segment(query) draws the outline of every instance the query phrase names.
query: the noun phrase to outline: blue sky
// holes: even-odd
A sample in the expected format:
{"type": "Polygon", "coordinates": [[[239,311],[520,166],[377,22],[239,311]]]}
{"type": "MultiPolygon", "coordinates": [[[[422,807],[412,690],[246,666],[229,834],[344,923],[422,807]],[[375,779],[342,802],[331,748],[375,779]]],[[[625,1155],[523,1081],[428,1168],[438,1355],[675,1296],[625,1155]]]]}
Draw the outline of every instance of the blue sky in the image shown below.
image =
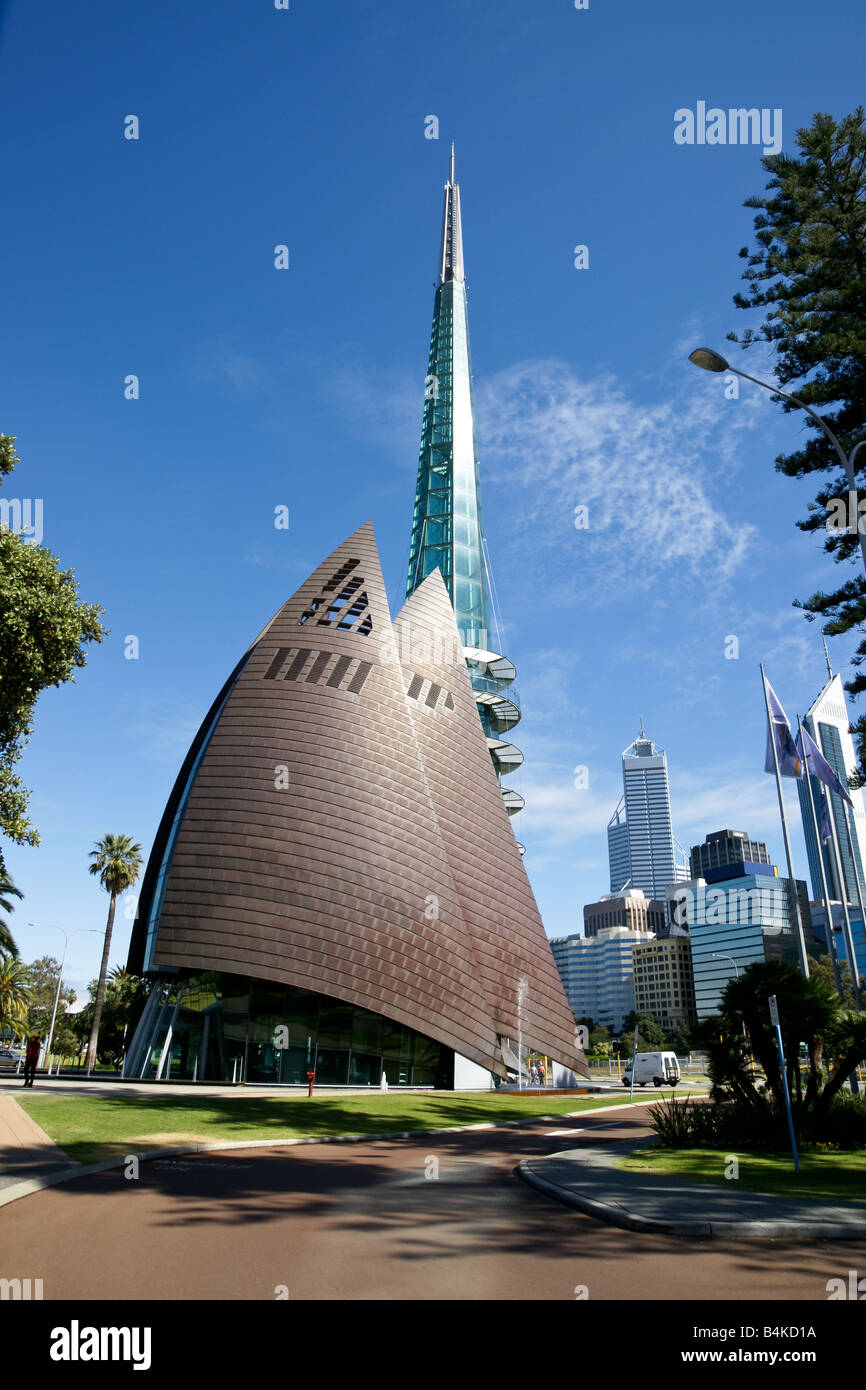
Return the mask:
{"type": "MultiPolygon", "coordinates": [[[[373,519],[394,607],[404,584],[448,143],[455,139],[462,196],[485,523],[509,655],[517,662],[524,717],[515,738],[527,761],[514,783],[528,802],[517,823],[549,936],[576,929],[582,905],[607,890],[606,823],[620,793],[620,754],[636,734],[639,714],[668,755],[675,831],[686,845],[723,826],[744,829],[782,855],[772,779],[763,775],[762,659],[789,713],[806,709],[826,678],[819,633],[791,604],[841,577],[815,540],[794,529],[814,489],[776,474],[772,458],[796,445],[804,427],[755,386],[726,401],[723,382],[688,365],[688,350],[747,324],[733,304],[753,216],[741,203],[765,184],[758,146],[676,145],[673,112],[684,106],[781,108],[784,149],[818,109],[842,116],[862,99],[863,12],[857,0],[821,7],[799,0],[694,7],[683,0],[594,0],[581,12],[569,0],[295,1],[283,12],[269,0],[31,6],[15,0],[0,7],[4,196],[0,430],[17,436],[21,464],[3,495],[44,499],[44,543],[77,572],[83,598],[104,605],[110,635],[72,685],[43,694],[23,769],[42,846],[8,849],[8,865],[26,897],[13,919],[24,958],[63,948],[56,930],[102,929],[107,900],[86,870],[92,841],[108,831],[132,834],[147,850],[188,741],[238,654],[321,559],[364,520],[373,519]],[[289,245],[290,270],[274,270],[275,245],[289,245]],[[140,377],[140,400],[124,400],[124,377],[140,377]],[[290,507],[290,530],[273,529],[276,505],[290,507]],[[574,506],[589,506],[589,529],[574,529],[574,506]],[[575,245],[589,246],[589,269],[574,269],[575,245]],[[139,638],[140,659],[124,659],[124,637],[139,638]],[[140,118],[139,140],[122,135],[128,114],[140,118]],[[739,660],[724,659],[727,636],[739,637],[739,660]],[[425,139],[426,116],[439,117],[439,140],[425,139]],[[575,766],[589,768],[589,788],[574,788],[575,766]]],[[[80,983],[97,973],[100,941],[85,934],[72,937],[69,974],[80,983]]],[[[124,963],[132,917],[120,911],[112,963],[124,963]]],[[[772,374],[771,358],[730,348],[746,371],[772,374]]],[[[843,674],[854,642],[834,638],[831,655],[843,674]]],[[[793,838],[799,876],[807,868],[800,833],[793,838]]]]}

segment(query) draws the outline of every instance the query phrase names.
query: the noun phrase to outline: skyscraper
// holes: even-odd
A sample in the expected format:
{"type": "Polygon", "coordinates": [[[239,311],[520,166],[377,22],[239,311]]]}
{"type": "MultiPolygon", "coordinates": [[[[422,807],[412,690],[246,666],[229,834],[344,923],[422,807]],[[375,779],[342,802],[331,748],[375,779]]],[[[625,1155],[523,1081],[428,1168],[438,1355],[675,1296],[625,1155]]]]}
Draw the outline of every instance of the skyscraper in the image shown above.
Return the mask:
{"type": "MultiPolygon", "coordinates": [[[[845,786],[857,767],[842,679],[828,670],[829,679],[802,721],[845,786]]],[[[848,903],[858,903],[857,884],[845,826],[845,808],[841,796],[830,792],[831,811],[836,828],[848,903]]],[[[823,898],[817,847],[805,779],[798,779],[797,784],[808,856],[813,894],[816,900],[823,898]]],[[[866,877],[863,872],[866,861],[866,814],[861,791],[850,792],[855,810],[850,818],[857,874],[866,897],[866,877]]],[[[835,864],[835,857],[828,843],[824,841],[823,848],[828,887],[832,899],[842,901],[835,864]]],[[[813,776],[812,785],[817,811],[820,807],[819,794],[822,786],[813,776]]]]}
{"type": "Polygon", "coordinates": [[[665,752],[644,735],[642,720],[640,735],[622,754],[623,778],[623,795],[608,825],[608,837],[611,893],[618,893],[627,888],[641,888],[648,898],[663,899],[670,884],[687,878],[689,873],[682,851],[673,836],[665,752]]]}
{"type": "MultiPolygon", "coordinates": [[[[520,710],[513,684],[516,672],[512,662],[502,655],[494,609],[482,522],[475,433],[459,185],[455,182],[453,145],[450,175],[445,187],[438,282],[434,305],[406,591],[408,599],[429,574],[439,568],[452,603],[487,744],[499,779],[521,766],[524,756],[507,737],[520,720],[520,710]]],[[[512,788],[502,787],[503,801],[510,815],[522,809],[524,799],[512,788]]]]}
{"type": "Polygon", "coordinates": [[[722,871],[733,865],[746,864],[770,865],[769,853],[765,843],[751,840],[745,832],[726,829],[707,835],[703,844],[693,846],[690,853],[690,867],[691,877],[708,879],[711,872],[720,878],[724,876],[722,871]]]}
{"type": "Polygon", "coordinates": [[[570,1007],[577,1018],[588,1017],[617,1033],[622,1029],[625,1017],[635,1008],[634,967],[634,946],[648,939],[647,934],[622,927],[608,927],[591,937],[574,934],[551,940],[550,945],[570,1007]]]}

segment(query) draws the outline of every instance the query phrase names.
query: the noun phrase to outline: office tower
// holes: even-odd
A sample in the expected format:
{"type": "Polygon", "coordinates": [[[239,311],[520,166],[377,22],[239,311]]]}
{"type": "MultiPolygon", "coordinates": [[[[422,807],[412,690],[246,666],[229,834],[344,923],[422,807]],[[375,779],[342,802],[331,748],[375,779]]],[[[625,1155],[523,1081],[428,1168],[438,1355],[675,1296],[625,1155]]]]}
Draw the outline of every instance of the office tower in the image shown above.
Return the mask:
{"type": "MultiPolygon", "coordinates": [[[[725,985],[752,963],[774,959],[784,960],[796,968],[799,958],[796,917],[790,880],[779,877],[774,866],[740,864],[710,873],[728,875],[708,882],[701,878],[678,884],[667,894],[672,928],[687,929],[690,940],[696,1011],[699,1020],[718,1012],[725,985]]],[[[793,885],[798,896],[807,946],[813,939],[807,885],[799,880],[793,885]]]]}
{"type": "Polygon", "coordinates": [[[696,1021],[694,986],[692,971],[691,946],[689,937],[672,934],[638,941],[633,947],[635,1008],[638,1013],[648,1012],[667,1030],[685,1027],[696,1021]]]}
{"type": "Polygon", "coordinates": [[[619,895],[615,894],[603,895],[600,901],[584,905],[583,911],[585,936],[590,937],[609,927],[620,926],[639,932],[659,933],[665,929],[666,921],[664,900],[648,899],[641,889],[628,889],[619,895]]]}
{"type": "Polygon", "coordinates": [[[639,888],[650,898],[663,899],[670,884],[688,878],[689,871],[672,829],[666,754],[645,735],[642,720],[640,735],[622,754],[623,780],[623,795],[608,825],[608,838],[611,894],[619,894],[626,888],[639,888]]]}
{"type": "MultiPolygon", "coordinates": [[[[436,568],[442,574],[454,611],[487,744],[499,781],[523,763],[523,754],[510,741],[510,732],[521,719],[513,663],[503,655],[493,603],[482,519],[475,434],[459,184],[455,182],[453,145],[450,176],[445,186],[443,224],[425,390],[425,399],[406,589],[407,599],[436,568]]],[[[501,787],[505,808],[511,816],[525,805],[522,796],[511,787],[501,787]]],[[[423,643],[425,633],[409,634],[409,641],[423,643]]]]}
{"type": "Polygon", "coordinates": [[[722,830],[707,835],[703,844],[693,846],[690,852],[690,868],[692,878],[708,878],[708,873],[741,863],[767,865],[771,864],[766,843],[751,840],[744,831],[722,830]]]}
{"type": "Polygon", "coordinates": [[[570,1007],[577,1018],[588,1018],[618,1034],[622,1028],[624,1019],[635,1007],[633,947],[647,938],[646,934],[621,927],[604,928],[592,938],[576,934],[552,939],[550,944],[570,1007]]]}
{"type": "MultiPolygon", "coordinates": [[[[844,785],[858,767],[849,727],[850,721],[841,676],[830,673],[829,679],[803,719],[803,723],[844,785]]],[[[855,862],[852,862],[845,825],[845,803],[837,793],[829,793],[831,812],[836,828],[848,904],[858,904],[856,872],[866,899],[866,814],[861,791],[855,790],[850,793],[854,806],[853,814],[849,811],[855,862]]],[[[813,894],[816,900],[823,899],[818,853],[805,778],[797,781],[813,894]]],[[[842,902],[832,843],[822,842],[827,883],[831,899],[842,902]]],[[[812,785],[816,808],[820,817],[819,795],[823,786],[813,776],[812,785]]]]}
{"type": "MultiPolygon", "coordinates": [[[[857,964],[858,977],[862,980],[866,979],[866,935],[859,908],[850,903],[848,911],[853,943],[857,964]]],[[[837,956],[840,962],[848,963],[848,950],[845,938],[843,913],[841,902],[832,901],[830,905],[834,930],[834,939],[837,956]]],[[[823,901],[814,901],[810,904],[812,928],[816,940],[829,949],[827,926],[827,914],[823,901]]]]}

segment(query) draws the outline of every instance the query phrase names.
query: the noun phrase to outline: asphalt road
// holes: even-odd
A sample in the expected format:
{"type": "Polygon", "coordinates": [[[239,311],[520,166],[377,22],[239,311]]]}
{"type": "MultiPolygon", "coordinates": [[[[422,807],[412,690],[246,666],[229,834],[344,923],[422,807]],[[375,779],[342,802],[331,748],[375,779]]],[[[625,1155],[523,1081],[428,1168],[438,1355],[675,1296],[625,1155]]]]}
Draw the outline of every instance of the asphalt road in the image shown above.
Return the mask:
{"type": "Polygon", "coordinates": [[[512,1172],[519,1159],[548,1155],[591,1139],[633,1137],[649,1132],[639,1110],[612,1116],[557,1117],[549,1123],[415,1139],[233,1151],[142,1163],[138,1180],[127,1179],[122,1168],[76,1180],[11,1203],[0,1211],[0,1277],[43,1278],[44,1299],[270,1300],[281,1294],[293,1300],[573,1300],[582,1289],[591,1300],[785,1299],[826,1301],[826,1280],[866,1266],[866,1242],[806,1245],[781,1242],[695,1242],[623,1232],[555,1203],[520,1182],[512,1172]]]}

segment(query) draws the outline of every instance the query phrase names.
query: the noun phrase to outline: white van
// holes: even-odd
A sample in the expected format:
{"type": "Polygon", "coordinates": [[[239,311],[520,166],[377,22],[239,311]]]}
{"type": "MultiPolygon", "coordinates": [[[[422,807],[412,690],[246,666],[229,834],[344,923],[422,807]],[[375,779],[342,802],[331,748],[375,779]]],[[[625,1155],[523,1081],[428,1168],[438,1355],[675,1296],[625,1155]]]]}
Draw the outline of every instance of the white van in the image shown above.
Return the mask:
{"type": "MultiPolygon", "coordinates": [[[[675,1052],[640,1052],[636,1055],[634,1079],[636,1085],[644,1086],[651,1080],[656,1087],[664,1085],[676,1086],[681,1077],[680,1067],[675,1052]]],[[[623,1085],[630,1087],[632,1075],[631,1062],[629,1062],[622,1076],[623,1085]]]]}

